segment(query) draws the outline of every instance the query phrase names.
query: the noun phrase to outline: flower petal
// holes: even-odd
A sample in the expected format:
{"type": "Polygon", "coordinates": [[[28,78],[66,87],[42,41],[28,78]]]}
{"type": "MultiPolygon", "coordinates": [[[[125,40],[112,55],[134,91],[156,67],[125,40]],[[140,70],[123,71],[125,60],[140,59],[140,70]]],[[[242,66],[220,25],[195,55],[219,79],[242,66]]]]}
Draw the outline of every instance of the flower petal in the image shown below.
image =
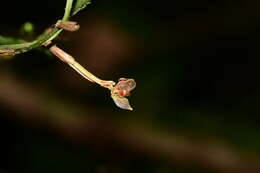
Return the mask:
{"type": "Polygon", "coordinates": [[[124,97],[114,96],[116,95],[111,95],[111,96],[115,103],[118,107],[126,110],[131,110],[132,112],[133,109],[130,105],[128,99],[124,97]]]}

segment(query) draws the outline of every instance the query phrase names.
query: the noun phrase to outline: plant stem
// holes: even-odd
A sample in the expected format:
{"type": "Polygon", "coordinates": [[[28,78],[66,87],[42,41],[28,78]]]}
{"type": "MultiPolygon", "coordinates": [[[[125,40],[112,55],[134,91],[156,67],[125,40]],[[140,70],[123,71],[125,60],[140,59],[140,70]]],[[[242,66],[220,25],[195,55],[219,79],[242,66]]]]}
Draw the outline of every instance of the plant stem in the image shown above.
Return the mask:
{"type": "Polygon", "coordinates": [[[103,80],[97,77],[87,70],[81,65],[70,55],[55,45],[52,45],[49,49],[51,52],[61,60],[66,63],[70,66],[82,76],[86,79],[92,82],[96,83],[105,88],[107,88],[111,90],[114,87],[115,83],[116,82],[112,81],[103,80]]]}
{"type": "Polygon", "coordinates": [[[66,3],[65,11],[62,21],[68,21],[70,16],[71,16],[71,11],[73,3],[73,0],[67,0],[66,3]]]}

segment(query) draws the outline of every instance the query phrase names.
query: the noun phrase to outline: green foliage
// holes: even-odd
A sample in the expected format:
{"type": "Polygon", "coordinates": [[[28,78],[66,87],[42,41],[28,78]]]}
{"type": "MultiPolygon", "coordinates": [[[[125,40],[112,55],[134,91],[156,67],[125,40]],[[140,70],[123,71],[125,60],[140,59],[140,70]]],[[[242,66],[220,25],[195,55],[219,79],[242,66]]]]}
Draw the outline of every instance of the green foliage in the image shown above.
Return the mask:
{"type": "Polygon", "coordinates": [[[76,0],[73,4],[72,11],[71,12],[71,16],[75,15],[75,14],[84,9],[87,5],[91,3],[91,1],[89,0],[76,0]]]}
{"type": "MultiPolygon", "coordinates": [[[[55,27],[39,36],[37,39],[31,42],[24,43],[20,44],[14,44],[0,45],[0,56],[8,56],[22,53],[26,52],[35,48],[37,48],[51,41],[57,37],[61,32],[64,29],[57,28],[55,27]]],[[[71,0],[67,0],[63,21],[65,21],[69,20],[69,17],[75,14],[86,7],[90,2],[90,0],[77,0],[75,1],[71,0]]],[[[33,29],[32,27],[27,24],[26,29],[28,30],[33,29]]]]}
{"type": "Polygon", "coordinates": [[[1,45],[10,44],[15,44],[22,43],[25,41],[17,39],[10,37],[5,37],[0,35],[0,43],[1,45]]]}

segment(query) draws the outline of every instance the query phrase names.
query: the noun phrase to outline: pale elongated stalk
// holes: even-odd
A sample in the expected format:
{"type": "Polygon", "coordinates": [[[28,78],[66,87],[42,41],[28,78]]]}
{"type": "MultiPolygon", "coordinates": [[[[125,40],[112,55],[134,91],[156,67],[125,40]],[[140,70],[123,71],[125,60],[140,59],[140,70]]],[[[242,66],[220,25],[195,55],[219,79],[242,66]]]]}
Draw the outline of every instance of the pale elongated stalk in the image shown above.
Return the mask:
{"type": "Polygon", "coordinates": [[[103,80],[97,77],[87,70],[81,65],[70,55],[55,45],[52,45],[49,49],[51,52],[64,62],[71,66],[74,70],[75,70],[82,76],[86,79],[90,81],[98,84],[103,87],[107,88],[111,90],[114,87],[115,83],[116,82],[112,81],[103,80]]]}

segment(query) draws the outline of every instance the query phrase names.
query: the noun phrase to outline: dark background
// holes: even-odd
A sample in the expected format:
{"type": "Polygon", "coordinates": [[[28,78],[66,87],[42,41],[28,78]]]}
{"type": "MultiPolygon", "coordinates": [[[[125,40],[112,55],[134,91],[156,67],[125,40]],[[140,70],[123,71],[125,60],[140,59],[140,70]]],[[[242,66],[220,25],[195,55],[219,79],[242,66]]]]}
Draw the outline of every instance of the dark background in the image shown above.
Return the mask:
{"type": "MultiPolygon", "coordinates": [[[[9,60],[0,60],[0,170],[4,173],[88,172],[92,173],[133,173],[137,172],[152,173],[201,173],[221,172],[229,173],[236,172],[243,173],[260,173],[260,125],[259,109],[260,103],[259,77],[260,0],[246,0],[234,1],[228,0],[208,1],[204,0],[162,1],[134,0],[93,0],[92,4],[72,19],[81,24],[81,29],[74,33],[64,33],[54,42],[72,55],[85,67],[102,79],[116,80],[122,77],[134,78],[138,85],[129,99],[135,111],[131,112],[117,109],[106,90],[85,80],[69,67],[43,49],[35,50],[16,56],[9,60]]],[[[0,20],[0,35],[31,40],[63,16],[65,1],[59,0],[32,1],[28,0],[21,1],[1,1],[0,20]],[[32,34],[23,33],[20,28],[26,22],[34,23],[35,29],[32,34]]]]}

